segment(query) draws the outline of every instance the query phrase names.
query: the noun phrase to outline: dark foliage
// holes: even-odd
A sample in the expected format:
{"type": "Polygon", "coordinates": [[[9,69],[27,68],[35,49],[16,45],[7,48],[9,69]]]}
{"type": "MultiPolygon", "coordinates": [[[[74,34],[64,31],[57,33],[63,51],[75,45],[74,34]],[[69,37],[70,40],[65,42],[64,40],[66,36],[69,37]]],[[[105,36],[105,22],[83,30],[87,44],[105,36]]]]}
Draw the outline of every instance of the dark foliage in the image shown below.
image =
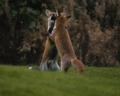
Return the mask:
{"type": "Polygon", "coordinates": [[[47,8],[53,11],[60,6],[64,6],[65,7],[67,11],[72,17],[68,25],[68,29],[70,33],[74,47],[76,51],[77,56],[82,59],[84,63],[88,65],[101,66],[116,66],[120,65],[120,42],[119,44],[120,38],[120,0],[0,0],[0,63],[13,63],[11,64],[27,63],[31,64],[32,63],[36,63],[40,62],[44,47],[44,42],[46,38],[46,37],[42,35],[42,34],[46,32],[47,26],[47,18],[45,15],[45,9],[47,8]]]}

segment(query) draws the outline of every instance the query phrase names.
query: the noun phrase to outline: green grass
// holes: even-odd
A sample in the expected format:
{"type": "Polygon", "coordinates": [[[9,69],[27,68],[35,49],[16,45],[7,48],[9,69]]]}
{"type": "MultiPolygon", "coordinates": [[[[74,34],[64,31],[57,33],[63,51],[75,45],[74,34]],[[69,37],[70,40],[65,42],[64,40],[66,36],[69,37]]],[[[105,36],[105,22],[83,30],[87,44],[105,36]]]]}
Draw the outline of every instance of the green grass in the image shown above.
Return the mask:
{"type": "Polygon", "coordinates": [[[85,72],[82,74],[78,74],[74,72],[70,71],[68,73],[60,72],[42,72],[35,70],[28,70],[27,67],[12,66],[8,66],[0,65],[0,96],[120,96],[120,68],[101,68],[91,67],[87,67],[85,72]]]}

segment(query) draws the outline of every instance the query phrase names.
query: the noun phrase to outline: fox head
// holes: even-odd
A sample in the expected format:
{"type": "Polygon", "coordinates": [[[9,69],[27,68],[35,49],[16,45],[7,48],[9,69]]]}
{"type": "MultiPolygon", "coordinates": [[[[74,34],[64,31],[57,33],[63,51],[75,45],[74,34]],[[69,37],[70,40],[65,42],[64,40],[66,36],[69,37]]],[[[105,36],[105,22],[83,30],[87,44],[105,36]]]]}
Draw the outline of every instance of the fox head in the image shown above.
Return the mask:
{"type": "Polygon", "coordinates": [[[56,18],[57,16],[56,12],[53,12],[47,9],[46,12],[46,14],[48,18],[48,27],[47,31],[50,35],[52,33],[55,23],[56,18]]]}
{"type": "Polygon", "coordinates": [[[56,14],[57,14],[55,23],[55,27],[57,27],[62,26],[67,27],[68,23],[69,20],[71,16],[66,13],[64,9],[65,8],[61,8],[57,10],[56,14]]]}
{"type": "Polygon", "coordinates": [[[64,25],[66,28],[67,24],[68,19],[69,21],[70,16],[65,13],[67,12],[65,12],[63,7],[59,8],[56,12],[53,12],[47,9],[46,12],[46,14],[48,18],[48,27],[47,32],[50,34],[52,34],[53,30],[57,28],[56,27],[58,24],[59,26],[64,25]],[[61,23],[61,24],[60,25],[60,23],[61,23]]]}

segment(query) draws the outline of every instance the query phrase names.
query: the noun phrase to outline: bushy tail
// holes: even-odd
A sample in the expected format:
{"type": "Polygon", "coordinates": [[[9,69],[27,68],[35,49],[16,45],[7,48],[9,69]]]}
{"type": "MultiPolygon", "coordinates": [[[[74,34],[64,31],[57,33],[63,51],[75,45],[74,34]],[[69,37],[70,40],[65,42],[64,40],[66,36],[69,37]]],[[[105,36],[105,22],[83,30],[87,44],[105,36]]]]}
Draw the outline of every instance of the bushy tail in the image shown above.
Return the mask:
{"type": "Polygon", "coordinates": [[[71,62],[76,68],[78,72],[83,72],[85,70],[85,66],[81,61],[76,58],[74,59],[72,59],[71,62]]]}

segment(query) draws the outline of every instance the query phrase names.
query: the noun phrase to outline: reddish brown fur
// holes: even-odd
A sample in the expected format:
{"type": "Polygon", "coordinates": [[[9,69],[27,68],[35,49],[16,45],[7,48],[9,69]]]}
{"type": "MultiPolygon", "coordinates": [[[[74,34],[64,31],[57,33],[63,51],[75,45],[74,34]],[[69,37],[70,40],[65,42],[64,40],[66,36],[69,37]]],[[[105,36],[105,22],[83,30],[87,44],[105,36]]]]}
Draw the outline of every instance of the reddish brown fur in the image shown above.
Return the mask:
{"type": "Polygon", "coordinates": [[[41,64],[43,64],[48,60],[48,56],[49,50],[51,47],[51,43],[49,39],[49,37],[47,37],[47,38],[44,49],[43,56],[42,57],[41,64]]]}
{"type": "Polygon", "coordinates": [[[68,32],[65,27],[67,20],[68,19],[62,16],[58,16],[56,20],[56,24],[55,39],[55,43],[59,54],[61,59],[61,68],[62,70],[67,71],[68,67],[69,68],[71,62],[76,67],[77,71],[82,72],[83,72],[84,68],[84,64],[79,60],[77,59],[74,51],[70,37],[68,32]]]}

